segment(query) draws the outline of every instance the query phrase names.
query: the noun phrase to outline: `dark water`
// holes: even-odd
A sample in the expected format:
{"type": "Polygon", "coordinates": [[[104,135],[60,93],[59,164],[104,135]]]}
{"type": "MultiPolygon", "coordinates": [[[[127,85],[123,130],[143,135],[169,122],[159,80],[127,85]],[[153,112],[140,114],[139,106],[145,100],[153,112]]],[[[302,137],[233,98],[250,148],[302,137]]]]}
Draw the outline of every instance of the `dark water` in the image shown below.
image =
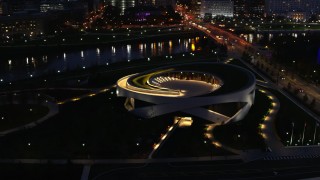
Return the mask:
{"type": "Polygon", "coordinates": [[[283,56],[284,59],[289,58],[295,60],[301,60],[301,62],[308,63],[316,65],[320,65],[320,32],[274,32],[272,33],[266,33],[244,34],[240,34],[240,37],[251,43],[260,45],[267,48],[271,48],[277,51],[278,54],[283,56]]]}
{"type": "Polygon", "coordinates": [[[292,32],[278,32],[274,33],[260,33],[242,34],[238,35],[243,38],[247,41],[251,43],[255,43],[258,44],[262,42],[270,42],[275,39],[274,38],[286,36],[291,36],[295,38],[302,37],[308,38],[311,35],[306,32],[298,32],[300,33],[292,32]]]}
{"type": "Polygon", "coordinates": [[[320,65],[320,46],[318,49],[317,60],[317,64],[320,65]]]}
{"type": "Polygon", "coordinates": [[[4,82],[34,77],[49,73],[60,73],[68,70],[83,69],[95,66],[108,65],[115,62],[130,61],[135,59],[174,54],[194,51],[199,48],[199,37],[159,41],[143,43],[134,43],[111,46],[97,47],[69,52],[63,52],[59,54],[41,55],[34,54],[34,56],[20,56],[5,58],[0,58],[0,80],[4,82]]]}

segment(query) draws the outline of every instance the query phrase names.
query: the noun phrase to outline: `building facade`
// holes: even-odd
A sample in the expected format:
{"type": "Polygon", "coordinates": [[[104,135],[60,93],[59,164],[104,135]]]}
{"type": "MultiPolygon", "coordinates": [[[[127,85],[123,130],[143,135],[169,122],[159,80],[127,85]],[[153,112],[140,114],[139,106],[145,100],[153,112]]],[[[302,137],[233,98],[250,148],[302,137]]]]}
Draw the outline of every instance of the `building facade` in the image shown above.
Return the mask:
{"type": "Polygon", "coordinates": [[[125,11],[125,9],[129,8],[130,7],[134,7],[136,5],[136,1],[134,0],[111,0],[111,5],[114,6],[119,7],[121,11],[121,15],[123,15],[125,11]]]}
{"type": "Polygon", "coordinates": [[[202,18],[207,13],[212,14],[213,17],[218,16],[233,17],[234,9],[234,5],[233,1],[229,0],[202,0],[201,5],[201,9],[200,14],[202,18]]]}
{"type": "Polygon", "coordinates": [[[246,9],[245,0],[234,0],[234,15],[237,16],[244,16],[246,12],[246,9]]]}
{"type": "Polygon", "coordinates": [[[40,4],[40,12],[47,12],[51,10],[63,10],[65,9],[64,4],[64,3],[58,0],[54,1],[42,1],[40,4]]]}
{"type": "Polygon", "coordinates": [[[283,16],[294,19],[295,20],[305,20],[311,17],[311,15],[320,13],[320,1],[318,0],[286,0],[282,1],[276,0],[266,0],[266,15],[271,16],[283,16]]]}
{"type": "Polygon", "coordinates": [[[202,0],[191,0],[190,6],[189,8],[193,13],[194,14],[198,17],[199,15],[200,17],[201,8],[202,0]]]}
{"type": "Polygon", "coordinates": [[[7,13],[7,3],[2,0],[0,0],[0,15],[8,14],[7,13]]]}
{"type": "Polygon", "coordinates": [[[239,17],[260,17],[264,16],[265,4],[265,0],[233,0],[234,2],[234,16],[239,17]]]}
{"type": "Polygon", "coordinates": [[[47,16],[42,15],[38,14],[36,15],[24,14],[20,14],[15,16],[10,16],[0,17],[0,32],[3,36],[17,34],[24,34],[29,37],[32,37],[39,34],[44,31],[44,24],[47,18],[47,16]]]}
{"type": "Polygon", "coordinates": [[[155,0],[137,0],[136,5],[137,6],[153,6],[155,4],[155,0]]]}
{"type": "Polygon", "coordinates": [[[154,4],[156,7],[163,6],[163,7],[170,6],[174,7],[176,2],[174,1],[176,0],[154,0],[154,4]]]}

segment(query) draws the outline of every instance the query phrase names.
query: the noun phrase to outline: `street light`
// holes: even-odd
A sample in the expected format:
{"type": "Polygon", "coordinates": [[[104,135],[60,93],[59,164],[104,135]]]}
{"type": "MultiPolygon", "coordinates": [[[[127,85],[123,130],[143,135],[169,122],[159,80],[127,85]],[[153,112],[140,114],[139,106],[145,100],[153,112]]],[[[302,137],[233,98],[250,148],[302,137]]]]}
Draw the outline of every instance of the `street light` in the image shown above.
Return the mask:
{"type": "Polygon", "coordinates": [[[305,122],[303,131],[302,136],[302,140],[301,145],[303,145],[305,136],[306,122],[305,122]]]}
{"type": "MultiPolygon", "coordinates": [[[[280,72],[283,74],[284,74],[285,70],[283,69],[280,70],[282,71],[278,71],[277,81],[277,85],[278,84],[280,72]]],[[[286,78],[281,78],[283,80],[286,78]]]]}
{"type": "Polygon", "coordinates": [[[315,144],[315,140],[317,131],[317,127],[320,125],[317,123],[316,122],[315,126],[313,140],[313,146],[315,144]]]}
{"type": "Polygon", "coordinates": [[[294,122],[292,122],[291,136],[290,139],[290,147],[292,144],[293,139],[294,127],[294,122]]]}

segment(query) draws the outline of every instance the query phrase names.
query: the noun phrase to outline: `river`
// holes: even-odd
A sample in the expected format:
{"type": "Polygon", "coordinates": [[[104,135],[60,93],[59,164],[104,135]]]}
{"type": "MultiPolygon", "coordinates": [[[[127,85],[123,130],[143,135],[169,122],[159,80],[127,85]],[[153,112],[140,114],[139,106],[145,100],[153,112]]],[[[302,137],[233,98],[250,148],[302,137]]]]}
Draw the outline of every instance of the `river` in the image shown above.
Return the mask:
{"type": "Polygon", "coordinates": [[[194,51],[200,47],[200,37],[195,37],[193,38],[187,38],[158,41],[151,41],[144,43],[133,43],[110,46],[98,46],[81,50],[62,52],[58,54],[44,54],[36,53],[32,56],[16,56],[1,58],[0,56],[0,78],[1,82],[9,82],[21,79],[31,78],[50,73],[60,73],[71,70],[79,69],[83,69],[95,66],[109,65],[113,63],[125,61],[131,61],[135,59],[146,58],[154,56],[162,56],[186,52],[190,52],[194,51]]]}

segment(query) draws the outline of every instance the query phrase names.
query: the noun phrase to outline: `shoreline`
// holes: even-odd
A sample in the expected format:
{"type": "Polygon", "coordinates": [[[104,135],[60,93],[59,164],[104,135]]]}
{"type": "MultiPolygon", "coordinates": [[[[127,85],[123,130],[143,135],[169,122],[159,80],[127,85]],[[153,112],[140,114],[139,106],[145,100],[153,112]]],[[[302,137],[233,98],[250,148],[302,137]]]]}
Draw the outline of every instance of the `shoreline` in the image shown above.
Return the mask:
{"type": "Polygon", "coordinates": [[[151,38],[150,36],[133,38],[129,39],[117,40],[101,42],[92,42],[82,43],[60,44],[44,45],[40,45],[12,46],[0,46],[0,51],[2,52],[2,56],[11,56],[31,55],[37,52],[37,54],[53,53],[69,51],[78,50],[85,48],[99,47],[113,45],[119,45],[127,43],[131,43],[155,41],[156,40],[162,40],[183,38],[194,37],[202,35],[202,34],[203,33],[194,31],[192,32],[184,32],[179,34],[179,36],[178,37],[176,33],[174,34],[167,34],[153,35],[151,38]],[[20,53],[17,55],[17,51],[20,53]]]}

